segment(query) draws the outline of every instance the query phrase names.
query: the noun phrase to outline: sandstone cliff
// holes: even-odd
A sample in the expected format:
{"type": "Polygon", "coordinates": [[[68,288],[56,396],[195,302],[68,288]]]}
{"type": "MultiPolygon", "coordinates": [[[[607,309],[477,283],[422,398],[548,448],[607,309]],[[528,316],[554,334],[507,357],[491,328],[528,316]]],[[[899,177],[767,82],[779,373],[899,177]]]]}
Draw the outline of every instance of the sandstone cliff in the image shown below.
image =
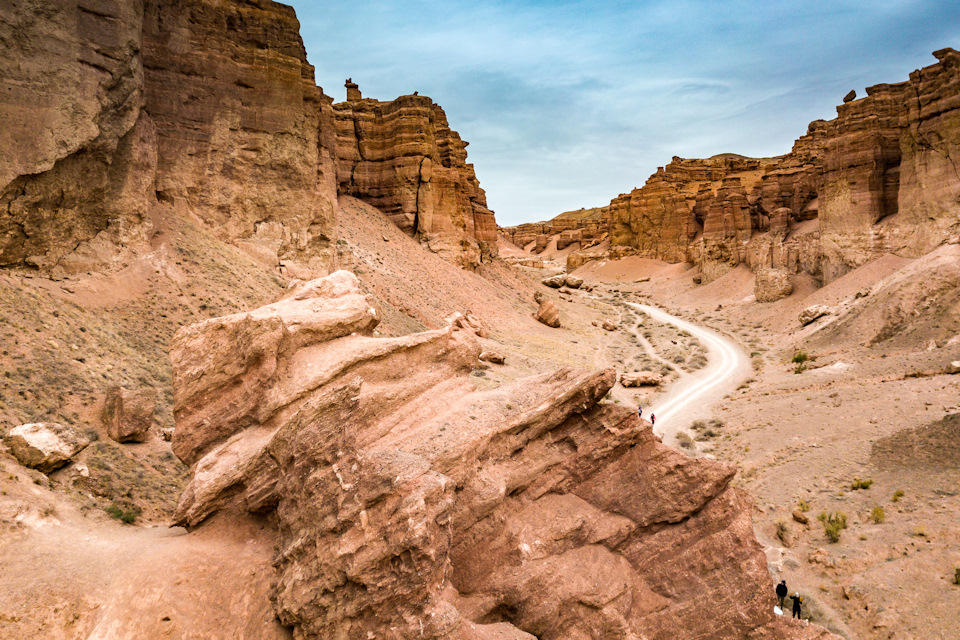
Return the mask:
{"type": "Polygon", "coordinates": [[[362,100],[339,105],[335,115],[332,100],[315,84],[313,67],[307,62],[294,9],[269,0],[109,0],[57,2],[32,0],[0,6],[0,39],[7,45],[0,66],[0,212],[0,267],[24,268],[59,275],[117,268],[136,256],[163,217],[177,216],[198,219],[218,238],[243,249],[269,269],[285,268],[294,275],[312,276],[332,268],[337,195],[367,198],[449,260],[469,266],[496,253],[496,225],[459,136],[449,128],[442,109],[427,98],[407,96],[390,103],[362,100]]]}
{"type": "Polygon", "coordinates": [[[337,178],[341,195],[353,196],[377,207],[409,235],[416,238],[450,261],[471,268],[496,255],[496,227],[493,212],[489,210],[472,165],[466,162],[468,143],[449,127],[444,111],[427,97],[415,95],[402,96],[390,102],[360,98],[359,89],[348,81],[349,101],[334,105],[337,137],[337,178]]]}
{"type": "Polygon", "coordinates": [[[247,2],[106,0],[101,2],[28,2],[3,5],[0,16],[4,40],[13,44],[13,55],[5,56],[0,114],[5,123],[0,144],[6,152],[0,160],[0,265],[69,273],[105,268],[135,252],[154,226],[150,216],[190,215],[200,219],[222,239],[239,245],[272,266],[289,259],[313,266],[327,265],[336,198],[331,101],[315,86],[291,8],[266,0],[247,2]]]}
{"type": "MultiPolygon", "coordinates": [[[[773,269],[787,275],[805,272],[826,283],[886,252],[913,258],[924,254],[960,233],[956,204],[960,191],[960,177],[954,161],[960,142],[960,53],[948,48],[933,53],[940,62],[912,73],[905,83],[869,86],[866,97],[837,106],[838,117],[830,121],[814,121],[788,154],[777,158],[754,159],[728,154],[704,160],[676,158],[653,174],[644,186],[612,199],[608,226],[614,254],[625,251],[673,262],[691,262],[700,265],[705,283],[742,263],[756,269],[773,269]]],[[[503,233],[519,243],[529,239],[534,228],[540,233],[558,233],[549,223],[533,223],[503,233]]]]}
{"type": "Polygon", "coordinates": [[[447,328],[396,338],[372,337],[379,315],[360,292],[354,275],[341,271],[291,291],[283,300],[254,311],[215,319],[183,329],[173,341],[177,426],[174,449],[194,470],[174,518],[187,526],[201,525],[214,511],[272,513],[278,525],[276,612],[297,638],[347,637],[481,639],[665,638],[686,637],[743,638],[753,631],[790,638],[819,636],[774,620],[772,591],[764,554],[753,536],[750,499],[731,485],[734,466],[690,458],[661,444],[631,410],[600,401],[615,382],[615,372],[563,369],[483,391],[470,381],[480,353],[477,324],[468,317],[454,316],[447,328]]]}
{"type": "Polygon", "coordinates": [[[558,249],[563,249],[572,244],[579,243],[581,248],[593,245],[606,236],[610,223],[610,207],[599,207],[565,212],[546,222],[527,223],[516,226],[499,228],[498,232],[518,248],[526,248],[531,242],[535,243],[533,250],[536,254],[545,249],[552,235],[559,235],[557,242],[558,249]]]}

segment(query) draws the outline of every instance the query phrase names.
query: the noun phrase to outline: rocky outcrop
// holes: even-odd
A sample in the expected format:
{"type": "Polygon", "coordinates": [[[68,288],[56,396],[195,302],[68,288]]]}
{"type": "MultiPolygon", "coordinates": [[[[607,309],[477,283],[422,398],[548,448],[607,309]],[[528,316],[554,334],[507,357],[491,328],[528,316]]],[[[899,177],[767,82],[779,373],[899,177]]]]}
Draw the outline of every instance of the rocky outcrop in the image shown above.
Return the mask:
{"type": "Polygon", "coordinates": [[[151,388],[144,388],[133,391],[117,386],[109,388],[107,393],[102,414],[102,421],[110,438],[118,442],[142,442],[146,440],[149,430],[154,423],[154,414],[156,407],[156,391],[151,388]]]}
{"type": "Polygon", "coordinates": [[[496,253],[496,225],[459,136],[449,128],[443,110],[427,98],[408,95],[389,103],[357,99],[338,106],[315,85],[313,67],[307,62],[294,9],[270,0],[100,0],[94,2],[29,0],[0,6],[0,38],[6,45],[0,65],[0,119],[0,267],[25,268],[60,275],[120,267],[140,251],[164,217],[179,216],[201,221],[217,238],[237,246],[270,269],[281,266],[293,277],[312,277],[331,268],[338,193],[368,199],[442,255],[469,267],[496,253]]]}
{"type": "Polygon", "coordinates": [[[468,143],[450,128],[443,110],[426,96],[407,95],[386,103],[370,99],[350,100],[334,105],[337,136],[337,179],[340,193],[358,198],[380,209],[407,234],[420,240],[449,261],[471,268],[497,254],[495,220],[474,172],[473,165],[466,162],[468,143]]]}
{"type": "Polygon", "coordinates": [[[5,57],[0,113],[5,124],[0,143],[6,152],[0,166],[0,266],[29,267],[52,273],[69,273],[109,267],[134,252],[150,232],[149,212],[190,214],[204,221],[218,236],[245,249],[272,267],[283,258],[315,268],[327,267],[336,199],[331,101],[315,86],[292,9],[268,0],[216,2],[209,0],[154,1],[107,0],[95,3],[20,2],[0,9],[0,34],[13,48],[5,57]]]}
{"type": "Polygon", "coordinates": [[[608,235],[610,224],[610,215],[609,206],[564,212],[547,222],[527,223],[516,226],[499,228],[498,232],[511,243],[520,248],[526,248],[530,243],[534,243],[533,249],[535,253],[543,252],[553,236],[557,236],[557,249],[562,250],[573,244],[578,244],[580,249],[595,245],[608,235]]]}
{"type": "Polygon", "coordinates": [[[13,427],[2,440],[17,460],[25,466],[34,468],[44,473],[49,473],[67,464],[69,460],[91,443],[88,437],[72,427],[55,423],[32,423],[13,427]]]}
{"type": "Polygon", "coordinates": [[[370,337],[377,314],[368,313],[354,276],[342,272],[307,285],[273,306],[184,328],[175,339],[172,355],[176,376],[178,455],[193,464],[193,476],[176,511],[176,522],[194,527],[218,509],[273,513],[278,526],[275,603],[277,616],[300,638],[350,637],[475,639],[674,638],[680,629],[688,637],[739,638],[772,624],[785,637],[795,637],[774,620],[772,591],[763,551],[753,536],[749,498],[729,483],[737,470],[731,465],[690,458],[663,445],[630,409],[600,402],[615,383],[615,372],[563,370],[480,390],[470,374],[480,351],[475,331],[457,322],[444,329],[398,338],[370,337]],[[718,603],[705,616],[702,602],[718,603]]]}
{"type": "MultiPolygon", "coordinates": [[[[676,158],[653,174],[644,186],[610,201],[608,224],[612,247],[601,258],[632,254],[674,262],[692,262],[701,267],[703,283],[714,280],[740,264],[792,274],[806,273],[826,283],[885,253],[918,258],[960,233],[955,201],[960,197],[960,176],[953,160],[960,150],[960,54],[950,48],[934,52],[938,63],[912,73],[906,82],[867,87],[866,96],[857,100],[852,93],[837,109],[837,119],[813,121],[788,154],[775,158],[753,159],[727,153],[704,160],[676,158]]],[[[533,224],[501,231],[521,246],[533,224]]],[[[567,269],[574,269],[597,254],[570,254],[567,269]]],[[[542,233],[556,232],[550,223],[538,223],[542,233]]]]}

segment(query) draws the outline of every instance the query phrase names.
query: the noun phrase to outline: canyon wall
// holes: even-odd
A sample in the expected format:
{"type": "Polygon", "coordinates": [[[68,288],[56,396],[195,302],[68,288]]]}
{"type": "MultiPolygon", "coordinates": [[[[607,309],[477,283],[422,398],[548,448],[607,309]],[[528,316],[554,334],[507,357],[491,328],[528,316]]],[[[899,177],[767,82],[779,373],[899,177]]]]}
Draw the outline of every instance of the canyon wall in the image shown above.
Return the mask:
{"type": "MultiPolygon", "coordinates": [[[[913,258],[924,254],[960,233],[957,203],[960,196],[960,175],[956,163],[960,141],[960,54],[950,48],[935,52],[938,63],[912,73],[907,82],[869,86],[863,99],[850,99],[837,108],[837,119],[814,121],[788,154],[775,158],[753,159],[726,153],[706,160],[675,158],[649,178],[646,185],[612,199],[608,226],[613,254],[627,252],[673,262],[690,262],[701,266],[703,282],[715,279],[739,264],[791,274],[805,272],[826,283],[886,252],[913,258]]],[[[536,223],[502,231],[506,237],[527,240],[534,229],[542,233],[558,233],[547,223],[536,223]]]]}
{"type": "Polygon", "coordinates": [[[384,104],[367,100],[338,106],[316,86],[293,8],[268,0],[72,0],[27,0],[0,5],[0,38],[8,49],[0,66],[0,244],[0,267],[33,269],[54,276],[123,266],[144,247],[165,216],[185,216],[199,221],[218,238],[243,249],[268,268],[285,267],[292,275],[313,276],[332,267],[337,198],[340,193],[371,198],[402,226],[412,227],[432,249],[468,267],[496,253],[496,225],[458,135],[449,128],[442,110],[426,97],[409,96],[384,104]]]}
{"type": "Polygon", "coordinates": [[[411,237],[415,237],[448,260],[470,268],[496,255],[496,224],[475,174],[473,165],[466,162],[468,143],[449,127],[444,111],[429,98],[416,95],[402,96],[389,102],[361,98],[358,86],[348,81],[348,101],[334,105],[337,139],[337,180],[341,194],[356,197],[381,210],[411,237]]]}
{"type": "Polygon", "coordinates": [[[559,235],[557,243],[558,249],[563,249],[573,243],[580,243],[582,247],[589,246],[606,238],[609,230],[610,222],[610,207],[598,207],[565,212],[546,222],[527,223],[516,226],[499,228],[499,233],[516,247],[524,248],[533,243],[532,251],[538,253],[546,247],[553,235],[559,235]]]}

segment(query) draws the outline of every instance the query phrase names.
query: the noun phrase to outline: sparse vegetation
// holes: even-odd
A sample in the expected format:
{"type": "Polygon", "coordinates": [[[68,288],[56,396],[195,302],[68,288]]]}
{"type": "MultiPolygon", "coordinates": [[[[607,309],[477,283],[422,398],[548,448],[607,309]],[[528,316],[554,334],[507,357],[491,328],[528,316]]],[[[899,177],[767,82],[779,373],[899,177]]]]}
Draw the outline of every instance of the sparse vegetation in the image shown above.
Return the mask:
{"type": "Polygon", "coordinates": [[[960,585],[960,567],[956,568],[955,567],[955,571],[953,581],[955,585],[960,585]]]}
{"type": "Polygon", "coordinates": [[[829,512],[821,512],[817,519],[822,523],[825,534],[831,543],[837,543],[840,539],[842,530],[848,527],[846,514],[839,512],[827,513],[829,512]]]}
{"type": "Polygon", "coordinates": [[[869,519],[872,523],[876,524],[880,524],[884,522],[885,518],[885,514],[884,510],[882,506],[875,506],[871,512],[869,519]]]}
{"type": "Polygon", "coordinates": [[[892,501],[894,502],[898,502],[903,496],[904,498],[905,492],[901,489],[897,489],[894,493],[892,497],[892,501]]]}
{"type": "Polygon", "coordinates": [[[141,513],[140,509],[134,506],[129,508],[124,508],[116,503],[113,503],[105,508],[105,512],[113,518],[119,520],[125,524],[133,524],[141,513]]]}
{"type": "Polygon", "coordinates": [[[791,360],[792,363],[799,364],[803,364],[809,360],[809,355],[805,351],[799,350],[794,353],[794,354],[791,360]]]}
{"type": "Polygon", "coordinates": [[[676,437],[678,445],[683,448],[690,449],[694,448],[695,444],[693,438],[685,432],[679,432],[676,437]]]}
{"type": "Polygon", "coordinates": [[[776,530],[776,536],[781,542],[785,544],[789,544],[790,529],[787,523],[783,519],[779,519],[775,522],[776,530]]]}
{"type": "Polygon", "coordinates": [[[798,510],[804,513],[809,512],[811,507],[810,503],[802,499],[798,503],[798,510]]]}
{"type": "Polygon", "coordinates": [[[866,479],[862,480],[856,477],[851,484],[851,490],[858,490],[862,489],[867,491],[873,483],[873,479],[866,479]]]}

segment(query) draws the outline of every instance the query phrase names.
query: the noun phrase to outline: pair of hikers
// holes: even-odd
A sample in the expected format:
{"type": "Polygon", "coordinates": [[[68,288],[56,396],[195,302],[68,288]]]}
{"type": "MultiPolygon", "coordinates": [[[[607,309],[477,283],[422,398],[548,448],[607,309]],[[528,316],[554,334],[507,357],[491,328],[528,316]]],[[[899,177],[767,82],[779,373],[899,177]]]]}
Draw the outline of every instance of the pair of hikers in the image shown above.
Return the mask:
{"type": "MultiPolygon", "coordinates": [[[[801,606],[803,599],[796,591],[790,596],[793,601],[792,612],[792,617],[801,618],[801,606]]],[[[776,593],[781,609],[784,605],[784,601],[788,591],[785,580],[782,580],[776,587],[776,593]]]]}
{"type": "MultiPolygon", "coordinates": [[[[655,426],[655,420],[656,420],[655,416],[656,415],[651,413],[650,420],[651,426],[655,426]]],[[[643,408],[638,405],[638,418],[642,418],[642,409],[643,408]]]]}

